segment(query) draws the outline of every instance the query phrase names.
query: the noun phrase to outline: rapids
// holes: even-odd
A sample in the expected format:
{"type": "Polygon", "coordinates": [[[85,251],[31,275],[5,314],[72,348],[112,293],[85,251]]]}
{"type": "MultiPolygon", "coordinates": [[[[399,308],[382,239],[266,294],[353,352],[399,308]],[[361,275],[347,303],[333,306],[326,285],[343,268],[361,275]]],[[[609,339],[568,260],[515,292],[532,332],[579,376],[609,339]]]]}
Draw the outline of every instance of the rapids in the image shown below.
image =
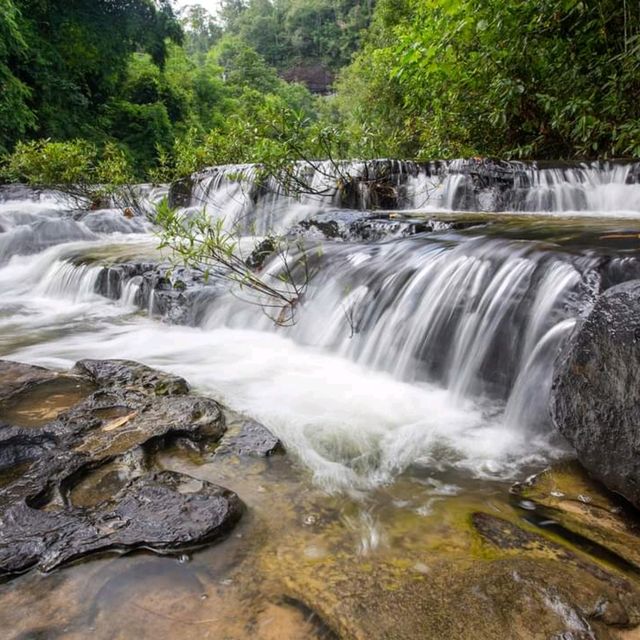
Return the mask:
{"type": "MultiPolygon", "coordinates": [[[[493,231],[486,224],[460,232],[449,229],[373,242],[323,242],[304,305],[293,327],[278,328],[256,307],[242,303],[230,294],[205,300],[198,327],[170,326],[153,316],[153,292],[142,311],[134,306],[142,282],[139,275],[126,282],[118,301],[96,287],[104,264],[158,259],[152,225],[142,218],[126,219],[116,209],[91,212],[55,193],[8,190],[0,198],[0,350],[2,357],[63,368],[84,357],[128,357],[184,375],[201,391],[267,424],[324,489],[356,492],[392,482],[397,475],[411,469],[453,470],[476,477],[505,479],[563,453],[564,448],[550,429],[546,406],[554,358],[576,321],[587,311],[605,278],[602,265],[617,262],[608,249],[575,247],[564,241],[548,241],[584,226],[566,212],[600,216],[607,229],[619,229],[618,217],[635,228],[640,222],[640,185],[635,184],[636,164],[549,169],[513,164],[506,192],[503,175],[475,189],[473,202],[483,204],[497,188],[516,211],[553,213],[566,226],[546,232],[544,240],[528,236],[528,223],[522,220],[520,237],[493,231]]],[[[189,211],[204,204],[211,215],[242,223],[245,233],[262,235],[271,230],[284,231],[307,216],[335,210],[338,196],[329,166],[311,175],[312,192],[296,200],[274,189],[256,193],[251,166],[218,168],[195,178],[189,211]]],[[[439,167],[394,163],[395,179],[413,216],[459,210],[473,179],[454,162],[439,167]],[[423,213],[414,211],[429,194],[423,213]]],[[[150,208],[167,190],[142,187],[141,192],[150,208]]],[[[361,176],[366,168],[363,163],[348,165],[350,175],[361,176]]],[[[274,262],[265,269],[278,273],[274,262]]]]}

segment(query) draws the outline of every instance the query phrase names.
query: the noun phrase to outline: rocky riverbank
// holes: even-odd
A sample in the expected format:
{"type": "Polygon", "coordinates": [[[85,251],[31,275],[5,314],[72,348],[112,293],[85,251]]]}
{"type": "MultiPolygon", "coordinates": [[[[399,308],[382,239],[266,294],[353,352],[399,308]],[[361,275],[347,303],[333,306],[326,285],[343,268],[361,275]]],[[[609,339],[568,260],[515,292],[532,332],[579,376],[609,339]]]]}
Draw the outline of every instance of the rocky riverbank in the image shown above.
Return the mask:
{"type": "MultiPolygon", "coordinates": [[[[514,487],[511,505],[500,498],[473,494],[432,502],[430,517],[389,514],[383,546],[371,546],[367,561],[345,548],[345,517],[354,507],[318,492],[300,494],[297,483],[283,490],[286,475],[256,476],[256,486],[243,479],[243,466],[229,461],[274,455],[282,451],[282,444],[260,424],[244,419],[228,431],[225,408],[209,398],[191,395],[186,380],[133,362],[85,360],[65,373],[7,361],[0,363],[0,466],[0,569],[6,581],[33,568],[47,572],[85,557],[144,550],[159,554],[179,554],[224,540],[241,521],[244,492],[255,510],[279,515],[270,519],[270,536],[259,535],[239,557],[227,580],[244,594],[256,571],[269,585],[271,603],[284,601],[313,621],[306,637],[329,638],[573,638],[622,639],[640,623],[640,564],[637,514],[592,481],[576,466],[559,466],[514,487]],[[219,467],[240,492],[221,488],[198,469],[219,467]],[[170,450],[191,462],[171,471],[157,465],[170,450]],[[288,533],[286,545],[279,541],[281,528],[288,533]]],[[[390,491],[395,502],[416,492],[402,481],[390,491]]],[[[433,496],[445,495],[435,483],[433,496]]]]}
{"type": "Polygon", "coordinates": [[[0,366],[0,576],[9,577],[35,567],[47,571],[84,556],[113,551],[120,553],[142,548],[160,553],[173,553],[215,541],[229,532],[240,518],[244,507],[238,495],[221,487],[175,472],[153,470],[153,458],[174,443],[189,447],[216,449],[228,453],[268,455],[281,448],[278,441],[262,426],[249,421],[239,434],[228,438],[223,407],[211,399],[190,395],[186,380],[130,361],[85,361],[78,362],[71,371],[62,373],[2,360],[0,366]],[[109,466],[118,468],[112,495],[104,495],[94,504],[75,504],[74,489],[92,477],[99,477],[109,466]],[[59,403],[46,407],[56,397],[59,403]]]}

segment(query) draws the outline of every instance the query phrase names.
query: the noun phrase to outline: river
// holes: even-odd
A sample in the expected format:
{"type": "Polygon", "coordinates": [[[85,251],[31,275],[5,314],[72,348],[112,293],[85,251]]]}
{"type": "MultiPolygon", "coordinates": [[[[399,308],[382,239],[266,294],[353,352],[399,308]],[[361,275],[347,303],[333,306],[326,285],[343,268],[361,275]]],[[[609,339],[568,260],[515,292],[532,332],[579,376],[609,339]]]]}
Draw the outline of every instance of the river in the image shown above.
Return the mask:
{"type": "MultiPolygon", "coordinates": [[[[509,494],[510,484],[572,455],[551,426],[547,408],[555,356],[577,322],[588,313],[598,290],[633,275],[640,222],[640,184],[635,183],[635,165],[587,165],[575,168],[521,168],[509,189],[473,185],[465,173],[420,171],[408,165],[401,180],[403,199],[392,218],[360,210],[354,217],[381,217],[378,237],[312,238],[317,266],[293,327],[277,327],[260,309],[224,292],[197,300],[187,325],[167,322],[151,298],[140,304],[141,276],[130,278],[115,295],[100,284],[105,265],[161,260],[152,224],[142,218],[127,219],[117,210],[86,211],[60,194],[11,188],[0,193],[0,357],[64,370],[81,358],[128,358],[184,376],[200,394],[211,396],[230,409],[230,421],[246,415],[264,424],[283,442],[288,455],[237,465],[175,450],[162,453],[156,464],[217,482],[236,491],[251,509],[236,533],[217,546],[177,559],[142,554],[82,562],[48,576],[32,573],[0,587],[0,616],[13,637],[70,637],[299,638],[367,635],[367,625],[348,607],[343,613],[331,598],[345,598],[360,584],[368,607],[372,605],[370,580],[393,580],[361,567],[395,566],[422,579],[431,572],[432,557],[469,558],[475,543],[460,533],[460,514],[487,508],[522,519],[526,513],[509,494]],[[324,623],[304,598],[308,592],[316,610],[335,612],[339,622],[324,623]],[[429,219],[430,229],[414,228],[429,219]]],[[[339,216],[335,198],[316,195],[332,187],[325,174],[314,177],[316,194],[297,201],[274,190],[257,201],[235,177],[252,169],[234,167],[197,177],[190,208],[206,207],[211,216],[244,221],[246,235],[286,230],[304,219],[339,216]]],[[[118,468],[111,468],[102,478],[77,489],[88,501],[118,483],[118,468]]],[[[142,192],[149,207],[165,195],[166,189],[145,187],[142,192]]],[[[411,624],[402,637],[414,637],[411,624]]]]}

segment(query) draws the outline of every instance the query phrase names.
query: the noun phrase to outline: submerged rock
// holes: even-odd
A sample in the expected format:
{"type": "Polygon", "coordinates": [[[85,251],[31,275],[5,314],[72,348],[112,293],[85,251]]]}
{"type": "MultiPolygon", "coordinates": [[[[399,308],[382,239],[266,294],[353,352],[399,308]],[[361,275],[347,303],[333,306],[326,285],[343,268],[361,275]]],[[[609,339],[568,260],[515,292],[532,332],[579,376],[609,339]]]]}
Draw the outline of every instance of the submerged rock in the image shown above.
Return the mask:
{"type": "MultiPolygon", "coordinates": [[[[640,592],[635,583],[580,556],[561,545],[518,525],[488,513],[470,513],[470,525],[475,530],[476,546],[465,558],[448,554],[465,534],[459,531],[459,540],[442,540],[439,549],[425,548],[422,556],[398,558],[385,562],[342,555],[336,560],[327,558],[304,565],[301,570],[287,573],[286,595],[314,612],[340,637],[359,639],[417,640],[442,638],[502,640],[506,638],[570,638],[614,640],[621,629],[633,629],[640,621],[640,592]]],[[[293,562],[294,555],[289,553],[282,561],[293,562]]]]}
{"type": "Polygon", "coordinates": [[[580,461],[587,470],[610,489],[621,494],[636,506],[640,508],[640,279],[611,287],[598,298],[591,313],[575,333],[558,366],[554,380],[551,404],[552,416],[558,429],[574,447],[580,461]]]}
{"type": "Polygon", "coordinates": [[[604,486],[590,478],[582,467],[576,461],[556,465],[514,486],[513,493],[522,499],[531,502],[544,525],[560,533],[567,531],[578,540],[582,540],[598,554],[622,565],[627,564],[640,572],[640,523],[633,508],[616,495],[608,492],[604,486]]]}
{"type": "MultiPolygon", "coordinates": [[[[215,444],[227,430],[222,409],[214,400],[187,395],[188,385],[184,379],[131,361],[82,360],[76,364],[71,373],[95,385],[96,391],[39,428],[7,424],[0,426],[0,473],[8,479],[0,484],[0,575],[12,575],[36,566],[48,570],[76,557],[111,549],[126,551],[142,547],[165,552],[210,541],[230,528],[240,518],[241,500],[230,491],[177,474],[153,472],[147,456],[171,442],[186,440],[196,446],[215,444]],[[75,486],[89,476],[117,459],[128,482],[116,495],[107,497],[91,508],[74,507],[71,496],[75,486]]],[[[25,381],[37,375],[45,378],[44,370],[21,370],[25,381]]]]}

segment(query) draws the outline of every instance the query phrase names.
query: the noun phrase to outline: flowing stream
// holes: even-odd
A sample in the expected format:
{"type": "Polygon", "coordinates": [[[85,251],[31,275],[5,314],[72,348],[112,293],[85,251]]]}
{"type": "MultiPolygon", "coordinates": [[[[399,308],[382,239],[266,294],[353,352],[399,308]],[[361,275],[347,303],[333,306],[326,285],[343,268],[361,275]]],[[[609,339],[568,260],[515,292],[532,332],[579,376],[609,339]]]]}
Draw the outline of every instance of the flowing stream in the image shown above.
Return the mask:
{"type": "MultiPolygon", "coordinates": [[[[207,470],[207,464],[176,454],[166,465],[215,479],[235,490],[269,525],[274,537],[289,535],[263,502],[267,476],[281,488],[272,490],[273,509],[293,510],[283,521],[297,521],[296,535],[305,537],[307,521],[294,514],[296,502],[307,518],[318,518],[318,505],[331,503],[349,533],[339,544],[365,555],[392,544],[400,512],[422,523],[453,499],[481,501],[504,491],[508,483],[568,454],[566,446],[554,433],[546,411],[555,358],[575,325],[588,312],[599,289],[635,274],[635,237],[640,230],[640,189],[637,165],[591,165],[569,169],[512,165],[507,187],[503,177],[480,186],[454,163],[438,167],[401,164],[395,167],[400,219],[414,221],[436,218],[441,224],[411,235],[393,231],[373,241],[346,238],[313,240],[314,270],[306,297],[292,327],[278,327],[259,309],[226,292],[200,299],[193,326],[175,325],[158,316],[153,291],[141,305],[142,275],[133,275],[112,292],[102,276],[105,265],[160,261],[152,225],[142,218],[127,219],[117,209],[90,212],[57,194],[12,188],[0,193],[0,357],[63,369],[83,358],[129,358],[185,376],[200,393],[212,396],[234,411],[262,422],[282,440],[289,455],[282,461],[256,463],[246,478],[207,470]]],[[[247,236],[288,229],[306,218],[336,213],[338,202],[330,166],[311,174],[313,193],[294,200],[274,188],[256,196],[251,167],[225,167],[196,177],[187,213],[204,205],[211,216],[240,221],[247,236]]],[[[61,593],[71,597],[94,575],[103,560],[67,570],[61,593]]],[[[62,615],[59,622],[80,634],[101,618],[76,612],[73,625],[62,615]]],[[[151,563],[122,579],[140,590],[159,565],[151,563]]],[[[303,553],[322,556],[327,542],[304,539],[303,553]]],[[[108,591],[103,606],[113,614],[125,605],[108,591]]],[[[217,563],[214,551],[207,551],[196,560],[200,568],[217,563]]],[[[228,617],[233,617],[246,589],[230,596],[228,617]]],[[[167,190],[142,188],[150,207],[167,190]]],[[[224,543],[231,556],[248,553],[237,540],[224,543]]],[[[47,589],[34,577],[24,577],[24,589],[47,589]]],[[[360,181],[360,202],[366,204],[372,183],[360,181]]],[[[305,623],[282,619],[274,613],[276,623],[298,625],[304,638],[305,623]]],[[[17,610],[29,606],[29,598],[15,596],[17,610]]],[[[349,165],[349,173],[363,175],[365,165],[349,165]]],[[[264,270],[275,275],[280,267],[275,259],[264,270]]],[[[12,601],[0,596],[0,609],[6,613],[12,601]]],[[[212,575],[224,576],[227,569],[216,565],[212,575]]],[[[137,567],[143,561],[132,558],[126,566],[137,567]]],[[[229,637],[244,637],[230,626],[229,637]]],[[[264,628],[256,637],[271,637],[264,628]]],[[[58,607],[52,595],[48,607],[58,607]]]]}

